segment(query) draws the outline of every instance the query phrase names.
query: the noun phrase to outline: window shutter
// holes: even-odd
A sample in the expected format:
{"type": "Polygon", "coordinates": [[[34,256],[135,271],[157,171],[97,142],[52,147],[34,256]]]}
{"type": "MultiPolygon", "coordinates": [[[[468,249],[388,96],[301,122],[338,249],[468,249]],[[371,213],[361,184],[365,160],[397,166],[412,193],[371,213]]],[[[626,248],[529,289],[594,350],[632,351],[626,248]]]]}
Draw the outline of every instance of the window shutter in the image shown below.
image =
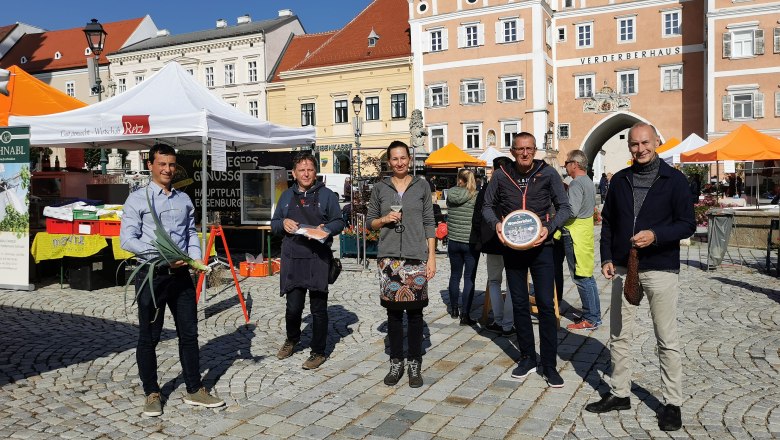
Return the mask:
{"type": "Polygon", "coordinates": [[[722,39],[723,47],[723,58],[730,58],[731,56],[731,38],[732,36],[730,32],[725,32],[723,35],[722,39]]]}
{"type": "Polygon", "coordinates": [[[481,46],[485,45],[485,27],[483,23],[479,23],[478,25],[477,23],[477,45],[481,46]]]}
{"type": "Polygon", "coordinates": [[[485,103],[484,102],[486,101],[485,84],[482,80],[479,84],[479,102],[485,103]]]}
{"type": "Polygon", "coordinates": [[[465,41],[465,27],[461,26],[457,28],[457,42],[458,48],[462,48],[466,46],[465,41]]]}
{"type": "Polygon", "coordinates": [[[426,31],[422,32],[422,51],[423,53],[427,53],[431,51],[431,32],[429,31],[426,31]]]}
{"type": "Polygon", "coordinates": [[[754,55],[760,55],[764,54],[764,29],[755,29],[754,32],[754,55]]]}
{"type": "Polygon", "coordinates": [[[430,108],[432,105],[432,92],[430,87],[426,87],[425,96],[425,104],[424,104],[426,108],[430,108]]]}
{"type": "Polygon", "coordinates": [[[443,29],[441,30],[442,40],[442,50],[448,50],[448,31],[447,29],[443,29]]]}
{"type": "Polygon", "coordinates": [[[673,71],[671,70],[664,70],[663,73],[663,85],[662,90],[666,91],[671,90],[672,86],[672,81],[673,71]]]}
{"type": "Polygon", "coordinates": [[[517,37],[518,41],[523,41],[524,39],[524,19],[518,19],[517,21],[516,19],[517,29],[517,37]]]}
{"type": "Polygon", "coordinates": [[[518,99],[523,100],[525,99],[525,81],[523,77],[519,77],[521,78],[518,78],[518,87],[519,91],[518,95],[518,99]]]}
{"type": "Polygon", "coordinates": [[[466,103],[466,85],[463,83],[461,83],[460,86],[460,103],[462,104],[466,103]]]}
{"type": "Polygon", "coordinates": [[[500,102],[504,101],[504,81],[499,79],[498,83],[497,84],[497,101],[500,102]]]}
{"type": "Polygon", "coordinates": [[[774,47],[773,52],[776,53],[780,53],[780,28],[774,28],[774,47]]]}
{"type": "Polygon", "coordinates": [[[760,92],[755,92],[753,98],[753,102],[754,118],[764,118],[764,94],[760,92]]]}
{"type": "Polygon", "coordinates": [[[774,100],[775,108],[775,115],[776,117],[780,117],[780,92],[775,92],[774,100]]]}
{"type": "Polygon", "coordinates": [[[722,119],[725,120],[731,120],[732,118],[732,114],[731,99],[730,95],[724,95],[722,98],[722,119]]]}
{"type": "Polygon", "coordinates": [[[447,87],[446,85],[442,87],[443,91],[442,90],[443,98],[443,106],[448,106],[449,104],[449,98],[448,85],[447,87]]]}
{"type": "Polygon", "coordinates": [[[504,42],[503,35],[503,30],[504,22],[498,20],[495,24],[495,42],[498,43],[502,43],[504,42]]]}

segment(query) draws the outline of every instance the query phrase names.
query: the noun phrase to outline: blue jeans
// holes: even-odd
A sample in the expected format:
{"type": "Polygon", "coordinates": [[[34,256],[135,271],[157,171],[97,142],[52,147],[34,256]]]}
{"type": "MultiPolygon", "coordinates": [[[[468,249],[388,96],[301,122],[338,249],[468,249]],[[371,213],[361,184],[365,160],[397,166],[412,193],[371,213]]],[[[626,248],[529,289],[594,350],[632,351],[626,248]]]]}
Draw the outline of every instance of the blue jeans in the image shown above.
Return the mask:
{"type": "Polygon", "coordinates": [[[529,306],[528,275],[529,269],[534,284],[535,298],[538,309],[541,363],[542,367],[555,367],[557,363],[557,336],[558,326],[555,314],[553,297],[554,293],[554,278],[553,247],[543,245],[522,251],[505,250],[504,261],[508,286],[512,299],[514,320],[517,331],[518,347],[522,356],[529,356],[536,360],[535,341],[529,306]]]}
{"type": "Polygon", "coordinates": [[[599,294],[596,282],[593,276],[587,277],[580,277],[575,274],[576,266],[576,259],[573,240],[570,234],[564,232],[562,239],[564,243],[565,253],[572,279],[578,290],[582,304],[582,318],[595,325],[602,325],[599,294]]]}
{"type": "Polygon", "coordinates": [[[449,282],[449,288],[450,306],[456,309],[461,302],[464,316],[468,316],[472,305],[475,288],[476,271],[480,254],[471,244],[450,240],[448,244],[448,255],[450,260],[451,272],[449,282]],[[464,282],[461,301],[459,301],[460,292],[459,288],[462,275],[464,279],[464,282]]]}

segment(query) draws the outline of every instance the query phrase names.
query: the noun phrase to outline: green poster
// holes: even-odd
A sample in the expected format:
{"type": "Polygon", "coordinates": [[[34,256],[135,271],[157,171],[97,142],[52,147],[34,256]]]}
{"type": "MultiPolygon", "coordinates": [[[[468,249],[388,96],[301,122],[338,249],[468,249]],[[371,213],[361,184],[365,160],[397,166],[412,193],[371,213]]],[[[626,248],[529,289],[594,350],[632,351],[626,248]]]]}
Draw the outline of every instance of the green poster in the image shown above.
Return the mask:
{"type": "Polygon", "coordinates": [[[4,249],[0,257],[0,288],[23,290],[32,290],[29,280],[29,193],[30,182],[29,155],[29,127],[0,127],[0,248],[4,249]]]}

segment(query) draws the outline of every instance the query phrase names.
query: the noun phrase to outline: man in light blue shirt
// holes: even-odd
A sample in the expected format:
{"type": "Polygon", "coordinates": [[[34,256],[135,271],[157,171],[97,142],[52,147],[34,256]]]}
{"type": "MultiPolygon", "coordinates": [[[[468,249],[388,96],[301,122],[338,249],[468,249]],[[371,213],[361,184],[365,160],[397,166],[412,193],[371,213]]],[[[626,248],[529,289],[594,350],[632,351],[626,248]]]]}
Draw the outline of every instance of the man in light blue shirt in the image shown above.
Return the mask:
{"type": "MultiPolygon", "coordinates": [[[[163,327],[164,307],[168,306],[173,316],[179,341],[179,352],[186,388],[185,403],[212,408],[224,405],[224,401],[210,395],[202,384],[200,374],[195,288],[186,263],[181,260],[155,269],[151,281],[155,301],[152,300],[152,290],[148,282],[141,290],[141,285],[148,273],[148,266],[143,267],[138,273],[135,280],[139,321],[139,336],[136,355],[140,377],[146,397],[142,414],[152,417],[162,415],[162,406],[158,381],[156,349],[163,327]],[[163,309],[158,310],[155,304],[163,309]]],[[[195,224],[193,203],[187,194],[173,189],[171,185],[176,166],[176,152],[171,146],[157,144],[150,148],[148,166],[151,172],[151,181],[148,186],[133,192],[124,204],[120,237],[121,247],[134,254],[143,262],[159,255],[153,244],[156,226],[149,204],[153,203],[165,232],[169,234],[180,249],[186,252],[193,259],[201,259],[201,251],[195,224]]]]}

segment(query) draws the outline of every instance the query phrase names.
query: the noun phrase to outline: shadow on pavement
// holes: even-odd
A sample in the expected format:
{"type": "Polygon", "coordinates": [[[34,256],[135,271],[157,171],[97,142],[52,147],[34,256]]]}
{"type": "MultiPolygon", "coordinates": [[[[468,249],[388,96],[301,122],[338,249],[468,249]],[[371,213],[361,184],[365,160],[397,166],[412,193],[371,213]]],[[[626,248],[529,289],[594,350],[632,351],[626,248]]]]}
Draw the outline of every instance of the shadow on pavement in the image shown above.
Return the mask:
{"type": "MultiPolygon", "coordinates": [[[[231,308],[236,307],[240,309],[240,303],[237,291],[232,283],[218,292],[217,295],[227,292],[228,297],[217,302],[209,305],[204,309],[205,318],[207,319],[231,308]]],[[[247,291],[242,290],[247,311],[247,312],[251,320],[252,314],[253,299],[251,294],[247,291]]]]}
{"type": "MultiPolygon", "coordinates": [[[[358,322],[358,318],[356,314],[346,309],[341,305],[328,305],[327,309],[328,319],[328,332],[325,351],[327,355],[335,351],[335,346],[345,337],[350,335],[355,331],[349,327],[358,322]]],[[[294,352],[297,352],[310,346],[313,335],[313,319],[310,313],[303,317],[302,323],[305,325],[301,333],[301,339],[294,352]]]]}
{"type": "Polygon", "coordinates": [[[766,287],[762,287],[741,281],[730,279],[725,277],[715,276],[713,280],[740,288],[750,292],[759,292],[765,295],[776,302],[780,303],[780,290],[772,289],[766,287]]]}
{"type": "MultiPolygon", "coordinates": [[[[0,363],[0,386],[4,385],[49,371],[91,361],[135,348],[138,336],[138,325],[87,316],[41,310],[34,310],[0,305],[0,352],[2,356],[0,363]]],[[[160,341],[168,340],[177,337],[174,331],[163,329],[160,341]]]]}

